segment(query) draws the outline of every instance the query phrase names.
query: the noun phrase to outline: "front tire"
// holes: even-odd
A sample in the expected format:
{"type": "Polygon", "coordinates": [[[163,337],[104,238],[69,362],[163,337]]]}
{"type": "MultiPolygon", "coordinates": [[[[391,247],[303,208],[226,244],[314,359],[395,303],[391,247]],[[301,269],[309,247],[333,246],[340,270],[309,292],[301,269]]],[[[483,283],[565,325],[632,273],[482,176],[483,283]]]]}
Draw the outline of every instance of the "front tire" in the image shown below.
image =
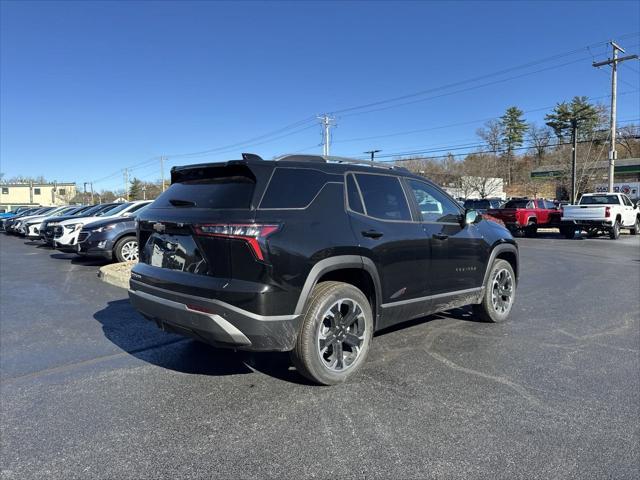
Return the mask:
{"type": "Polygon", "coordinates": [[[636,217],[635,221],[634,226],[630,228],[630,233],[631,235],[635,235],[639,233],[640,231],[640,217],[636,217]]]}
{"type": "Polygon", "coordinates": [[[575,227],[571,226],[573,227],[562,227],[560,230],[561,234],[567,239],[573,239],[575,236],[575,227]]]}
{"type": "Polygon", "coordinates": [[[610,239],[616,240],[619,238],[620,232],[620,224],[618,220],[617,219],[609,232],[610,239]]]}
{"type": "Polygon", "coordinates": [[[291,353],[292,360],[299,373],[313,382],[324,385],[334,385],[344,382],[358,371],[362,366],[368,353],[374,330],[372,309],[366,296],[354,286],[342,282],[328,281],[316,285],[311,294],[310,301],[303,319],[294,349],[291,353]]]}
{"type": "Polygon", "coordinates": [[[513,269],[510,263],[505,260],[497,259],[492,266],[485,285],[482,302],[473,306],[474,313],[480,319],[486,322],[499,323],[506,321],[511,311],[515,298],[515,291],[516,287],[515,276],[513,269]]]}
{"type": "Polygon", "coordinates": [[[138,261],[138,247],[137,238],[134,236],[126,236],[119,240],[116,244],[114,248],[114,254],[117,262],[138,261]]]}

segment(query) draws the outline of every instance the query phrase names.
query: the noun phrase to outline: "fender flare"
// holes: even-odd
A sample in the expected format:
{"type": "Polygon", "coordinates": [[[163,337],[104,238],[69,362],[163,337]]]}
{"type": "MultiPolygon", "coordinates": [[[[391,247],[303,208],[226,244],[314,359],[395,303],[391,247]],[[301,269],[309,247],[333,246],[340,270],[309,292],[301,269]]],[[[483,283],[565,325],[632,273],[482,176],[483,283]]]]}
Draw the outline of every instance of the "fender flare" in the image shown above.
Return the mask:
{"type": "Polygon", "coordinates": [[[499,243],[493,247],[488,260],[484,276],[482,285],[485,286],[492,266],[495,260],[499,254],[505,252],[509,252],[514,254],[516,259],[516,267],[515,271],[516,277],[516,283],[518,283],[519,275],[520,274],[519,257],[518,249],[516,245],[511,243],[499,243]]]}
{"type": "Polygon", "coordinates": [[[376,267],[373,261],[369,258],[356,255],[340,255],[323,259],[314,265],[307,276],[299,297],[294,313],[297,315],[303,314],[309,297],[319,278],[326,273],[333,271],[352,268],[361,269],[369,273],[373,281],[375,290],[376,304],[373,309],[375,318],[377,318],[381,299],[381,285],[379,275],[376,267]]]}

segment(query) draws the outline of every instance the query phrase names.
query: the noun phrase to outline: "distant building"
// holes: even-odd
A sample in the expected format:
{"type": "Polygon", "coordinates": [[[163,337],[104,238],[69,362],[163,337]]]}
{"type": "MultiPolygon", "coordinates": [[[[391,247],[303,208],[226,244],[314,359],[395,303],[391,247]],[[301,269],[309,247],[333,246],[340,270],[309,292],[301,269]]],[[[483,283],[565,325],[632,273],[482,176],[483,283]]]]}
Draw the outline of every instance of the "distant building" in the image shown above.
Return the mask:
{"type": "Polygon", "coordinates": [[[75,197],[77,192],[75,183],[32,183],[0,183],[0,209],[5,210],[9,210],[18,206],[36,206],[40,205],[44,206],[68,204],[75,197]]]}
{"type": "Polygon", "coordinates": [[[445,191],[455,198],[462,199],[500,198],[504,200],[507,197],[504,189],[504,181],[502,178],[494,177],[461,176],[457,182],[441,186],[445,191]]]}
{"type": "MultiPolygon", "coordinates": [[[[614,174],[614,191],[621,191],[628,194],[634,199],[640,198],[640,158],[616,159],[614,174]]],[[[557,198],[563,198],[568,196],[567,187],[570,178],[569,165],[549,165],[538,167],[531,172],[531,177],[534,180],[545,181],[555,181],[557,198]]],[[[595,184],[595,191],[606,191],[608,188],[607,183],[608,169],[609,161],[603,161],[593,162],[585,173],[589,174],[595,184]]],[[[579,161],[577,167],[579,172],[583,169],[583,165],[579,161]]]]}

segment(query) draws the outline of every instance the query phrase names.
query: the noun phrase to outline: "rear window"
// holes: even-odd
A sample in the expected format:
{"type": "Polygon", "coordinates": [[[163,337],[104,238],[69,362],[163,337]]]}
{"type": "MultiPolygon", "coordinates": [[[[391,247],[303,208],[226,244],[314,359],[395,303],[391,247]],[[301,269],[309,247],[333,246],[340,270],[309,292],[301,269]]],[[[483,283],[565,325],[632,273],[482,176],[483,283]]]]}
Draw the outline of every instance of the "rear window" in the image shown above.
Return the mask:
{"type": "Polygon", "coordinates": [[[620,204],[618,196],[614,195],[595,195],[591,196],[583,196],[580,201],[580,205],[596,205],[603,204],[601,205],[612,204],[618,205],[620,204]]]}
{"type": "Polygon", "coordinates": [[[173,184],[155,200],[154,207],[190,207],[212,209],[245,209],[250,208],[255,186],[255,178],[250,170],[244,166],[224,166],[195,169],[189,169],[183,172],[172,173],[173,184]]]}
{"type": "Polygon", "coordinates": [[[327,181],[327,175],[317,170],[296,168],[276,168],[272,176],[267,189],[260,204],[260,209],[305,208],[310,204],[327,181]]]}
{"type": "Polygon", "coordinates": [[[505,204],[504,208],[531,208],[530,203],[531,205],[531,200],[510,200],[505,204]]]}

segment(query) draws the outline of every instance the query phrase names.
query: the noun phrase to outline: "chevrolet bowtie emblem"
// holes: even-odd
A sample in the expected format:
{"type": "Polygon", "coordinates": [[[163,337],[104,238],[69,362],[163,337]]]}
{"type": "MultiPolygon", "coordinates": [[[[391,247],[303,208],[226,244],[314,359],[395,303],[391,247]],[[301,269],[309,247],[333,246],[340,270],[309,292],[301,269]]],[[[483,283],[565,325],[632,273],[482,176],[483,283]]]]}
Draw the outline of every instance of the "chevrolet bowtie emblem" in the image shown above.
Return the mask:
{"type": "Polygon", "coordinates": [[[163,233],[166,229],[165,225],[161,223],[157,223],[153,224],[153,229],[159,233],[163,233]]]}

